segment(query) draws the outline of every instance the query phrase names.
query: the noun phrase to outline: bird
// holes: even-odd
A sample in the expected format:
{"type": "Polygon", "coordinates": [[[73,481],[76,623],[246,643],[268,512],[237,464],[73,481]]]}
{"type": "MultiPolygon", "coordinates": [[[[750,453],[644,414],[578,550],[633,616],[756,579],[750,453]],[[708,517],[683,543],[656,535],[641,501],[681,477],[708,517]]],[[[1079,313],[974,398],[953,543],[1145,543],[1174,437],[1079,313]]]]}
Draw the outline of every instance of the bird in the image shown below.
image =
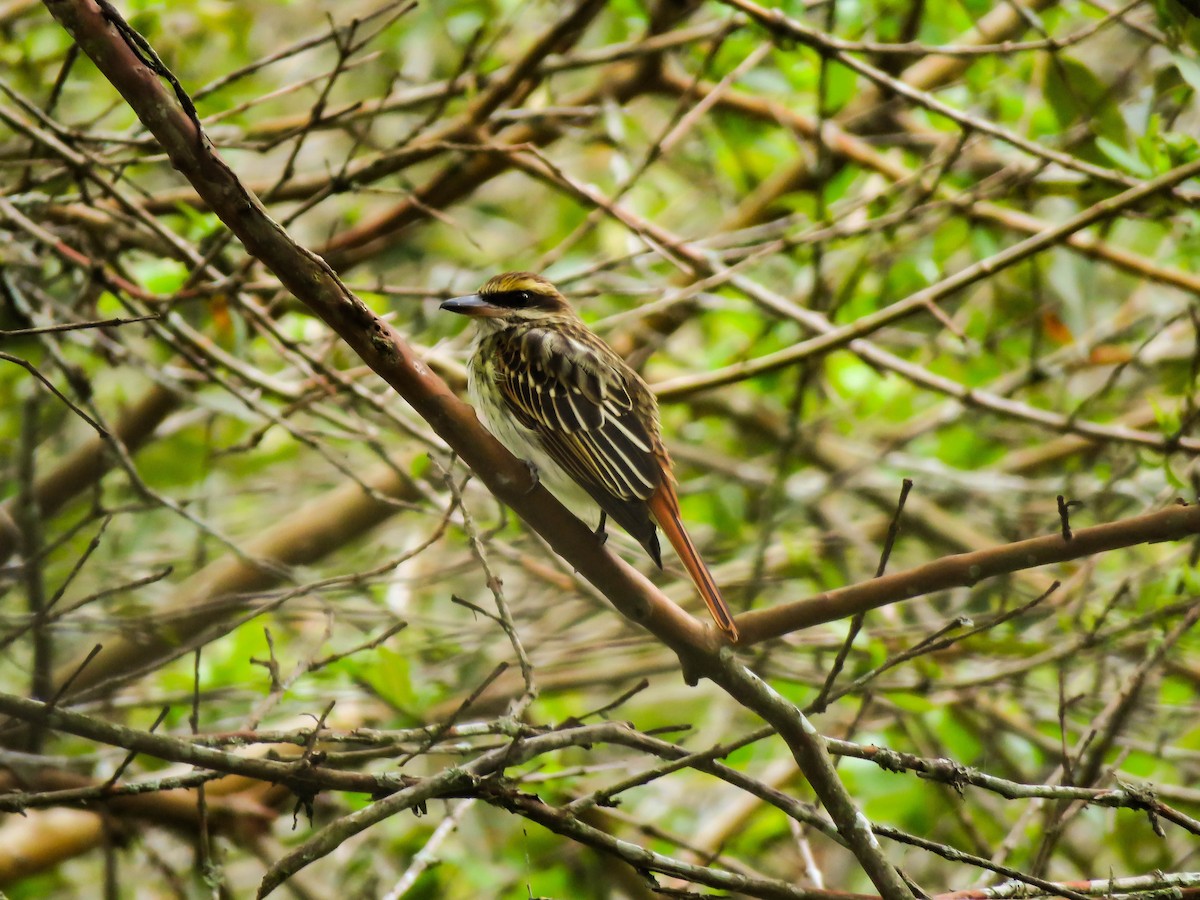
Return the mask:
{"type": "Polygon", "coordinates": [[[475,338],[468,362],[468,394],[487,429],[514,455],[528,462],[536,479],[585,523],[599,511],[598,538],[605,541],[607,518],[614,520],[642,545],[659,570],[663,563],[655,524],[666,534],[720,630],[735,644],[740,634],[727,604],[682,522],[672,463],[662,438],[657,401],[651,389],[627,363],[586,325],[561,292],[546,278],[530,272],[508,272],[489,278],[476,293],[443,301],[439,308],[473,319],[475,338]]]}

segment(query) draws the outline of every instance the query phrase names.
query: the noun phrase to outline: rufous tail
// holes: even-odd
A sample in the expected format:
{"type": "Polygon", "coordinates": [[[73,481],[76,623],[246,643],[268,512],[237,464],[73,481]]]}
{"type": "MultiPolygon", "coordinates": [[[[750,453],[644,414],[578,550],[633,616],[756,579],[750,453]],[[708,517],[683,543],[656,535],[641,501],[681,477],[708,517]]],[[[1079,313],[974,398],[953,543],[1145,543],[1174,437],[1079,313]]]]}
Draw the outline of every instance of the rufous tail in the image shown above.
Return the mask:
{"type": "Polygon", "coordinates": [[[739,640],[739,633],[731,613],[706,565],[697,551],[680,518],[678,502],[670,485],[665,483],[660,485],[647,503],[651,513],[675,550],[708,608],[717,626],[735,643],[739,640]]]}

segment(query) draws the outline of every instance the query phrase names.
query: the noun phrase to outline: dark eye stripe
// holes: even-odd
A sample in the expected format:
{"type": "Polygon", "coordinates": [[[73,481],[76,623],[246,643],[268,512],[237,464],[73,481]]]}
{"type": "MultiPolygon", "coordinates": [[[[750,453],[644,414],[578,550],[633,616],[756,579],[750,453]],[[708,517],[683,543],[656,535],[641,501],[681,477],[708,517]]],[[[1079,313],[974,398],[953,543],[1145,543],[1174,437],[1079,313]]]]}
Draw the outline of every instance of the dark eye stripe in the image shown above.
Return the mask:
{"type": "Polygon", "coordinates": [[[555,301],[553,297],[542,293],[526,290],[511,290],[484,294],[484,298],[492,305],[510,309],[526,309],[530,308],[551,309],[555,308],[555,301]]]}
{"type": "Polygon", "coordinates": [[[486,295],[486,300],[493,305],[508,308],[526,308],[529,304],[529,292],[525,291],[506,291],[486,295]]]}

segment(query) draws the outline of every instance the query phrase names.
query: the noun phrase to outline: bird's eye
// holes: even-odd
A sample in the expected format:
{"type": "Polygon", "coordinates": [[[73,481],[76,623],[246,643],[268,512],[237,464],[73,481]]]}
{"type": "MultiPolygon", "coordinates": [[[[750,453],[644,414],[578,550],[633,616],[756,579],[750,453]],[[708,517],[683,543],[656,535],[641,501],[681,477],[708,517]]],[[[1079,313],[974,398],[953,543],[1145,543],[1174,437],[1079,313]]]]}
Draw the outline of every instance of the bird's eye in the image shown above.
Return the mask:
{"type": "Polygon", "coordinates": [[[530,300],[530,293],[527,291],[519,291],[519,297],[522,303],[528,304],[530,300]]]}

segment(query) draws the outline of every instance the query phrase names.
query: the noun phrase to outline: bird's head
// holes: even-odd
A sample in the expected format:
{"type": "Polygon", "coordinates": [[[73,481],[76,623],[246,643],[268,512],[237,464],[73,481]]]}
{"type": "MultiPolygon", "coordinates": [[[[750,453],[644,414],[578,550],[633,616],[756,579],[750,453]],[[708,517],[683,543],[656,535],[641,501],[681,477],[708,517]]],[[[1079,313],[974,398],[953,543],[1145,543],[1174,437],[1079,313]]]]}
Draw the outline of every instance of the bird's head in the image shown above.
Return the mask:
{"type": "Polygon", "coordinates": [[[447,300],[441,304],[440,308],[476,319],[481,324],[500,328],[525,322],[535,322],[543,318],[566,315],[575,316],[573,311],[566,300],[553,284],[539,275],[527,272],[511,272],[493,276],[474,294],[447,300]]]}

